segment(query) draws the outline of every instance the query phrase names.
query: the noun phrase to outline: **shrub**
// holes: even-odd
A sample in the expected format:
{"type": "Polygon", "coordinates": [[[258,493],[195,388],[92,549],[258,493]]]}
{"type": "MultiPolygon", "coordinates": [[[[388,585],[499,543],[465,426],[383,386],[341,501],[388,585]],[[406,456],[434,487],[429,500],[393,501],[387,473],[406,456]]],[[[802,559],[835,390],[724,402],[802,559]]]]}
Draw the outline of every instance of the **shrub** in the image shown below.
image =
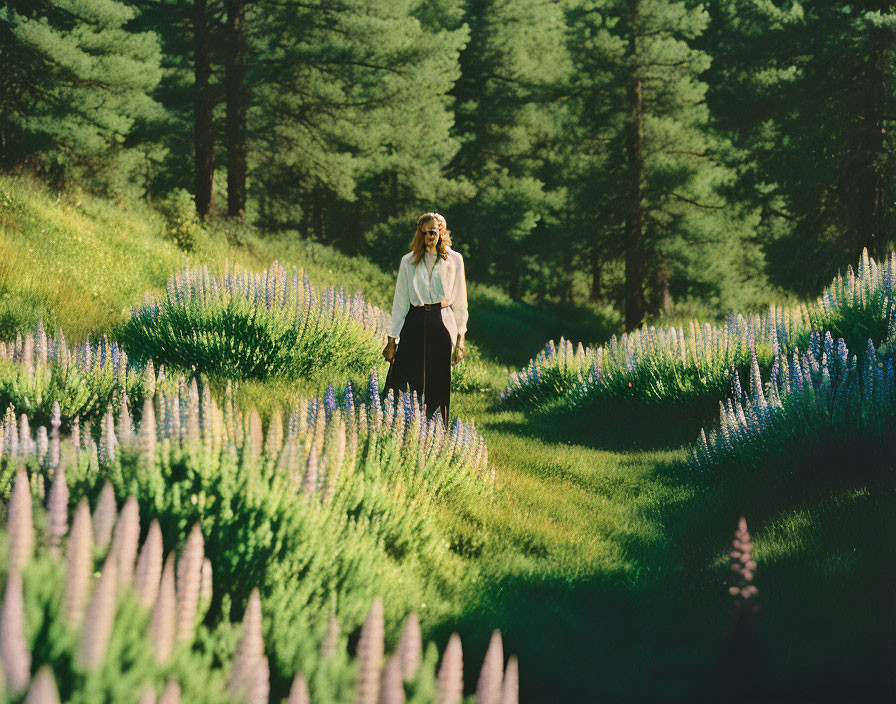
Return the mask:
{"type": "MultiPolygon", "coordinates": [[[[67,486],[62,465],[54,476],[48,515],[37,512],[39,540],[36,551],[30,480],[24,470],[17,471],[8,527],[0,533],[0,542],[9,558],[3,561],[3,599],[0,632],[2,636],[0,699],[35,701],[100,702],[155,701],[156,692],[163,691],[161,701],[206,702],[244,702],[251,704],[280,700],[271,690],[290,688],[290,701],[403,701],[406,689],[415,703],[460,701],[463,685],[459,636],[452,634],[438,676],[434,668],[439,655],[433,643],[423,650],[416,614],[409,615],[394,653],[386,659],[383,600],[376,597],[364,621],[355,659],[349,658],[338,620],[332,615],[311,632],[293,631],[292,637],[313,640],[315,655],[308,668],[279,678],[271,672],[267,656],[274,648],[264,638],[264,625],[281,617],[268,601],[263,612],[259,591],[254,588],[240,605],[242,624],[223,619],[210,622],[206,613],[221,579],[205,557],[207,546],[196,527],[165,542],[156,520],[142,526],[135,499],[130,496],[120,511],[99,501],[92,515],[86,499],[79,499],[70,524],[66,500],[54,501],[67,486]],[[93,529],[108,518],[115,524],[111,542],[95,542],[93,529]],[[65,557],[57,547],[64,541],[65,557]],[[57,548],[47,548],[55,537],[57,548]]],[[[511,657],[503,687],[504,701],[517,701],[516,659],[511,657]]],[[[501,674],[501,664],[491,655],[482,666],[501,674]]]]}
{"type": "Polygon", "coordinates": [[[300,270],[290,275],[276,262],[261,274],[231,271],[228,267],[220,279],[211,275],[206,267],[173,275],[168,282],[165,295],[158,299],[148,295],[143,306],[135,307],[120,336],[123,344],[134,357],[228,379],[311,378],[339,371],[367,372],[376,362],[389,324],[388,316],[381,310],[366,303],[358,292],[352,299],[331,287],[320,293],[300,270]]]}
{"type": "MultiPolygon", "coordinates": [[[[427,604],[436,610],[453,582],[440,575],[458,574],[460,566],[439,529],[430,504],[443,494],[490,492],[493,482],[484,441],[472,425],[457,421],[448,433],[438,417],[428,422],[410,395],[381,405],[379,381],[373,373],[365,403],[348,386],[337,402],[335,390],[299,405],[284,424],[276,413],[264,433],[258,414],[234,409],[232,390],[219,408],[207,386],[181,380],[174,394],[159,389],[154,400],[145,401],[142,419],[135,427],[108,412],[96,436],[85,433],[63,442],[58,433],[51,434],[49,443],[31,438],[27,423],[6,414],[0,438],[17,437],[17,443],[4,442],[1,481],[23,457],[32,465],[37,486],[64,463],[73,502],[80,497],[95,498],[108,480],[119,498],[135,494],[142,515],[158,519],[163,536],[173,541],[195,523],[200,524],[207,553],[217,579],[228,585],[228,594],[239,603],[257,585],[279,614],[269,625],[272,665],[280,674],[307,669],[315,654],[311,642],[291,635],[297,630],[306,632],[336,604],[342,621],[353,627],[360,622],[370,600],[378,594],[388,598],[389,616],[427,604]]],[[[209,610],[213,618],[227,611],[227,604],[215,597],[209,610]]]]}
{"type": "Polygon", "coordinates": [[[842,337],[835,343],[831,334],[811,333],[808,349],[803,352],[796,350],[789,356],[781,352],[774,357],[766,385],[762,381],[760,367],[755,357],[751,366],[749,392],[743,392],[738,374],[734,375],[732,396],[720,404],[720,426],[707,434],[703,429],[690,455],[693,466],[703,469],[730,462],[752,466],[757,466],[783,453],[808,446],[818,446],[834,437],[841,445],[845,440],[886,439],[896,430],[896,376],[892,358],[878,354],[870,340],[861,361],[850,353],[842,337]]]}
{"type": "Polygon", "coordinates": [[[32,424],[49,425],[54,417],[54,406],[58,406],[58,420],[65,431],[75,418],[87,423],[98,421],[110,405],[119,415],[123,398],[139,410],[145,397],[153,393],[156,382],[151,362],[146,368],[129,367],[127,356],[120,346],[104,337],[92,345],[89,339],[83,344],[69,347],[61,330],[56,337],[47,336],[40,321],[35,332],[17,336],[14,342],[0,344],[0,408],[12,408],[17,416],[24,414],[32,424]]]}

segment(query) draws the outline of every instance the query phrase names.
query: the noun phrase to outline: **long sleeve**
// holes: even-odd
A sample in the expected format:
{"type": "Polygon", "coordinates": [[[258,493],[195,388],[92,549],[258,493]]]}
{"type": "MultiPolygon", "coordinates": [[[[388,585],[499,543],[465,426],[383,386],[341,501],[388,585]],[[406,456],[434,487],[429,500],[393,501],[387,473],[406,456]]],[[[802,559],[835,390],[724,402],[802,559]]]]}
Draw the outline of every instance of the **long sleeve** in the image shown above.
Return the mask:
{"type": "Polygon", "coordinates": [[[455,282],[455,294],[452,306],[457,324],[457,330],[458,334],[465,334],[467,330],[468,312],[467,292],[463,257],[457,252],[458,267],[455,282]]]}
{"type": "Polygon", "coordinates": [[[402,328],[408,311],[410,306],[406,267],[403,259],[399,267],[392,307],[392,325],[391,336],[395,338],[399,337],[402,328]]]}

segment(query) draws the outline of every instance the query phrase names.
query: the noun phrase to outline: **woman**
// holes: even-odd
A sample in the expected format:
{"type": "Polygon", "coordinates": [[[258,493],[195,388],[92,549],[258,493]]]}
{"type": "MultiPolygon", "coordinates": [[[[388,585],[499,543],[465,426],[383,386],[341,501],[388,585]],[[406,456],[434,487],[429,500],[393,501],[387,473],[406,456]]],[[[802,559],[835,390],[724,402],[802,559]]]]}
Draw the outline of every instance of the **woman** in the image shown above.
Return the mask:
{"type": "Polygon", "coordinates": [[[447,428],[450,397],[451,367],[464,357],[468,312],[463,256],[450,248],[451,241],[445,218],[441,214],[430,212],[419,216],[410,252],[401,259],[396,284],[392,310],[392,331],[382,355],[391,365],[385,388],[392,388],[396,396],[409,387],[422,397],[428,418],[439,411],[447,428]]]}

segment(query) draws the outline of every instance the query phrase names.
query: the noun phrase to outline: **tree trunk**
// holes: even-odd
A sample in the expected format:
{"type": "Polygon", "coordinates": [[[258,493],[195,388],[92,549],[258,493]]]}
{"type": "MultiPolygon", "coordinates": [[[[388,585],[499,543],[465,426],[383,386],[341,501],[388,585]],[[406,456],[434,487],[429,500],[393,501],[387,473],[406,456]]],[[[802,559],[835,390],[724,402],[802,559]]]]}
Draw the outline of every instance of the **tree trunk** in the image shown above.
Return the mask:
{"type": "Polygon", "coordinates": [[[246,71],[246,34],[244,24],[246,4],[245,0],[227,0],[227,29],[228,45],[226,49],[225,70],[227,162],[227,184],[228,216],[243,219],[245,214],[247,166],[245,77],[246,71]]]}
{"type": "Polygon", "coordinates": [[[589,301],[593,303],[599,301],[602,296],[602,273],[603,263],[599,256],[596,247],[591,254],[591,283],[590,288],[589,301]]]}
{"type": "Polygon", "coordinates": [[[209,23],[206,0],[194,0],[194,63],[195,67],[194,120],[195,193],[194,198],[198,215],[204,219],[210,211],[212,199],[214,166],[214,134],[212,116],[214,101],[210,85],[211,68],[209,56],[209,23]]]}
{"type": "Polygon", "coordinates": [[[631,0],[631,31],[628,52],[630,76],[627,89],[627,102],[628,112],[625,124],[625,138],[627,162],[627,178],[625,198],[625,326],[630,330],[639,326],[645,316],[644,281],[645,269],[643,245],[644,212],[641,195],[641,184],[643,176],[642,131],[643,112],[642,95],[642,83],[636,63],[637,52],[636,35],[639,25],[639,10],[640,0],[631,0]]]}
{"type": "Polygon", "coordinates": [[[867,62],[865,73],[865,88],[862,135],[862,142],[858,151],[862,162],[856,175],[858,189],[855,215],[856,219],[851,242],[854,257],[858,257],[864,247],[868,247],[872,254],[879,254],[877,245],[880,241],[883,189],[883,180],[878,165],[879,160],[884,147],[884,129],[881,103],[883,99],[882,55],[879,49],[872,53],[867,62]]]}

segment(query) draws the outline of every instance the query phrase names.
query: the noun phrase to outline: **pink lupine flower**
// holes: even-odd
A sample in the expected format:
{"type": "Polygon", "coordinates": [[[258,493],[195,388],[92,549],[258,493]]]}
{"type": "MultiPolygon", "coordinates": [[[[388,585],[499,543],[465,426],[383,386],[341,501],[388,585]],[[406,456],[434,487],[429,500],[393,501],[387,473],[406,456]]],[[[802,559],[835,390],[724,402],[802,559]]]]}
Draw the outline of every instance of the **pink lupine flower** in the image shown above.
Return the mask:
{"type": "Polygon", "coordinates": [[[382,679],[380,691],[379,704],[405,704],[405,695],[402,681],[401,664],[397,656],[392,656],[387,662],[382,674],[382,679]]]}
{"type": "Polygon", "coordinates": [[[66,576],[62,599],[62,616],[74,628],[79,628],[83,619],[89,591],[93,560],[92,555],[91,520],[87,500],[82,498],[75,512],[69,537],[66,556],[66,576]]]}
{"type": "Polygon", "coordinates": [[[499,704],[503,681],[503,649],[500,631],[496,629],[492,634],[481,669],[476,691],[476,704],[499,704]]]}
{"type": "Polygon", "coordinates": [[[61,542],[68,529],[68,505],[69,495],[64,468],[60,466],[55,473],[50,489],[47,506],[47,543],[52,554],[58,555],[61,542]]]}
{"type": "Polygon", "coordinates": [[[142,692],[138,701],[138,704],[156,704],[157,700],[156,693],[154,689],[151,686],[147,685],[142,692]]]}
{"type": "Polygon", "coordinates": [[[292,683],[287,704],[310,704],[310,700],[307,682],[301,674],[296,674],[292,683]]]}
{"type": "Polygon", "coordinates": [[[77,652],[77,664],[84,669],[96,669],[103,661],[111,634],[116,608],[116,592],[118,585],[118,563],[116,554],[110,552],[106,559],[100,576],[95,587],[85,615],[77,652]]]}
{"type": "Polygon", "coordinates": [[[336,615],[331,613],[329,618],[327,630],[322,641],[320,649],[320,654],[321,658],[331,657],[335,654],[337,649],[340,630],[338,621],[336,615]]]}
{"type": "Polygon", "coordinates": [[[406,619],[396,650],[396,655],[401,666],[401,675],[404,680],[409,680],[414,677],[420,665],[422,654],[422,640],[419,622],[416,612],[412,612],[406,619]]]}
{"type": "Polygon", "coordinates": [[[155,658],[158,663],[163,664],[170,660],[174,647],[176,628],[176,610],[177,602],[174,571],[174,554],[170,552],[163,569],[149,630],[155,658]]]}
{"type": "Polygon", "coordinates": [[[132,581],[136,557],[139,544],[140,525],[139,518],[139,510],[136,498],[131,494],[126,500],[118,519],[114,528],[110,553],[116,555],[118,564],[118,577],[121,584],[128,584],[132,581]]]}
{"type": "Polygon", "coordinates": [[[28,685],[30,677],[31,657],[25,636],[25,623],[23,585],[19,567],[13,564],[8,575],[0,617],[0,659],[7,688],[14,693],[24,690],[28,685]]]}
{"type": "Polygon", "coordinates": [[[518,661],[514,655],[509,657],[504,677],[500,704],[518,704],[519,698],[519,684],[518,661]]]}
{"type": "Polygon", "coordinates": [[[92,517],[93,535],[94,544],[100,548],[108,547],[116,517],[117,509],[114,492],[110,482],[106,481],[100,494],[92,517]]]}
{"type": "Polygon", "coordinates": [[[268,700],[270,689],[270,675],[268,657],[263,654],[258,660],[252,673],[249,690],[245,700],[246,704],[268,704],[268,700]]]}
{"type": "Polygon", "coordinates": [[[20,467],[16,473],[7,513],[7,528],[9,535],[9,549],[10,569],[22,569],[32,557],[34,541],[34,533],[31,490],[27,473],[24,467],[20,467]]]}
{"type": "Polygon", "coordinates": [[[384,650],[384,638],[383,605],[381,597],[377,597],[374,601],[367,618],[362,628],[357,650],[358,674],[356,689],[356,704],[376,704],[380,688],[380,679],[384,650]]]}
{"type": "Polygon", "coordinates": [[[453,633],[450,637],[444,653],[437,680],[437,704],[460,704],[463,696],[463,666],[461,642],[457,633],[453,633]]]}
{"type": "Polygon", "coordinates": [[[205,557],[202,564],[200,590],[200,599],[207,607],[212,598],[213,590],[213,582],[212,565],[208,557],[205,557]]]}
{"type": "Polygon", "coordinates": [[[265,657],[262,630],[262,618],[261,603],[258,589],[254,588],[249,597],[244,617],[242,631],[235,655],[229,681],[229,691],[234,698],[249,702],[249,696],[252,692],[255,674],[261,660],[265,657]]]}
{"type": "Polygon", "coordinates": [[[162,536],[158,519],[152,519],[146,538],[138,556],[134,581],[134,587],[139,601],[144,608],[151,608],[155,602],[158,594],[162,571],[163,549],[162,536]]]}
{"type": "Polygon", "coordinates": [[[192,641],[197,613],[198,602],[201,585],[201,574],[204,555],[204,543],[201,531],[198,524],[194,524],[185,544],[181,557],[177,564],[177,642],[192,641]]]}
{"type": "Polygon", "coordinates": [[[181,698],[181,689],[177,681],[172,677],[167,683],[158,701],[158,704],[180,704],[181,698]]]}
{"type": "Polygon", "coordinates": [[[51,669],[49,665],[42,665],[38,670],[32,682],[25,700],[24,704],[60,704],[60,699],[58,689],[51,669]]]}
{"type": "Polygon", "coordinates": [[[157,445],[157,431],[155,413],[152,399],[148,398],[144,400],[143,409],[143,413],[138,433],[137,439],[141,464],[145,467],[151,466],[155,462],[155,458],[157,445]]]}

